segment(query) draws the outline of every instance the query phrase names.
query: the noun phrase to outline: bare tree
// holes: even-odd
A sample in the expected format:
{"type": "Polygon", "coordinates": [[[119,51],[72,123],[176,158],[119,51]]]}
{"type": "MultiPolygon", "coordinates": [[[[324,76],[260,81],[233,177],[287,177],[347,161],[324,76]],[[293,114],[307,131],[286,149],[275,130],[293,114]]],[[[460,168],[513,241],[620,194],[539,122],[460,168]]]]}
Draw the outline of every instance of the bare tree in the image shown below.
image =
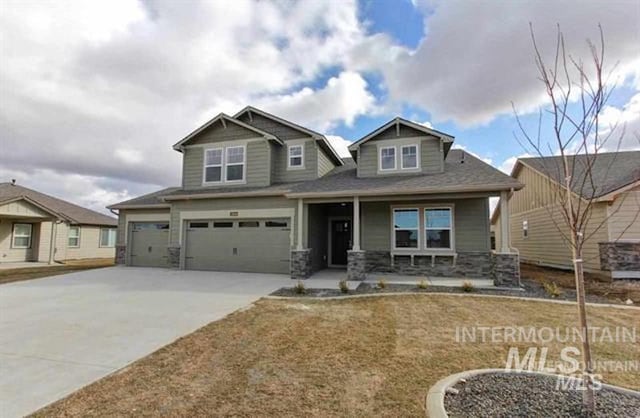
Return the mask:
{"type": "MultiPolygon", "coordinates": [[[[553,205],[557,212],[549,214],[558,230],[572,250],[579,321],[582,337],[583,378],[587,388],[583,393],[583,409],[586,414],[591,415],[595,413],[594,371],[589,338],[585,296],[583,247],[585,242],[595,234],[607,222],[607,218],[593,223],[591,218],[595,201],[601,186],[601,178],[594,178],[594,167],[600,154],[605,150],[617,152],[624,134],[624,127],[612,126],[602,126],[602,113],[615,86],[612,80],[615,66],[605,74],[604,65],[605,42],[602,28],[599,27],[600,38],[597,44],[587,40],[590,54],[587,63],[567,53],[563,34],[558,26],[554,57],[550,63],[546,62],[539,48],[533,29],[530,25],[535,61],[540,81],[544,84],[548,105],[540,111],[537,131],[534,136],[528,133],[514,106],[519,132],[516,137],[527,153],[540,157],[555,156],[541,160],[548,177],[553,205]]],[[[613,159],[607,159],[607,174],[615,160],[615,155],[613,159]]]]}

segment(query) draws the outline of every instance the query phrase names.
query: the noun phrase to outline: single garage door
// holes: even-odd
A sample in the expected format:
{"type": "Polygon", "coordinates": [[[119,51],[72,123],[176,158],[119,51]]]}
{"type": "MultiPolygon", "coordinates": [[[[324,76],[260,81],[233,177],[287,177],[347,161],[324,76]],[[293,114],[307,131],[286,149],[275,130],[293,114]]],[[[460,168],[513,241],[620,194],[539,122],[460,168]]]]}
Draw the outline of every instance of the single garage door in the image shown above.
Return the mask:
{"type": "Polygon", "coordinates": [[[168,263],[168,255],[167,250],[169,234],[169,222],[137,222],[132,224],[131,229],[130,246],[131,250],[130,255],[130,263],[133,266],[150,267],[167,267],[168,263]]]}
{"type": "Polygon", "coordinates": [[[289,273],[290,245],[290,219],[241,219],[239,220],[200,220],[187,222],[185,262],[186,269],[247,272],[282,273],[289,273]]]}

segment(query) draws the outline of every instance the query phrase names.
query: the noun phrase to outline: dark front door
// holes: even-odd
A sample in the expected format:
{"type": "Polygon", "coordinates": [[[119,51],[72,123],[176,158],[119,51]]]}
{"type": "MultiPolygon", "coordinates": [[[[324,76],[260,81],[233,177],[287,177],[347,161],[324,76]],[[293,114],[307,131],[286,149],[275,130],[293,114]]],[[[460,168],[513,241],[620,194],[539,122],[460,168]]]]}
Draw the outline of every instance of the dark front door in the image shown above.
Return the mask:
{"type": "Polygon", "coordinates": [[[334,265],[347,265],[347,250],[349,250],[351,246],[351,220],[331,220],[331,229],[332,249],[331,253],[332,257],[331,262],[334,265]]]}

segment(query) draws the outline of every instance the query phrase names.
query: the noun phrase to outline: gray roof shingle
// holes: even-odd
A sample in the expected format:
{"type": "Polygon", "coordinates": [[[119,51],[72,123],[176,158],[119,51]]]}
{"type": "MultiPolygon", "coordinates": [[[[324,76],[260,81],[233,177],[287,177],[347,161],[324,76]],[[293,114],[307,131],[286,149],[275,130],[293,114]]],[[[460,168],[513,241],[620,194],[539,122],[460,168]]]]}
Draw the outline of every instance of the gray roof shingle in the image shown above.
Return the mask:
{"type": "Polygon", "coordinates": [[[157,205],[163,205],[168,207],[168,203],[167,205],[161,198],[172,193],[173,192],[182,189],[179,187],[167,187],[169,188],[162,189],[155,192],[149,193],[126,201],[120,202],[116,204],[108,206],[108,208],[113,209],[118,209],[126,207],[132,207],[141,206],[147,207],[157,205]]]}
{"type": "MultiPolygon", "coordinates": [[[[595,155],[573,155],[568,157],[569,165],[573,167],[572,190],[579,195],[588,198],[592,197],[597,198],[612,192],[632,183],[640,180],[640,151],[625,151],[616,153],[602,153],[595,155]],[[589,181],[582,183],[589,166],[591,166],[591,175],[593,182],[589,181]]],[[[549,157],[542,157],[520,158],[521,162],[548,176],[556,182],[564,183],[564,174],[562,168],[562,161],[560,156],[551,156],[549,157]]]]}
{"type": "Polygon", "coordinates": [[[72,223],[78,224],[95,225],[103,225],[114,226],[118,224],[116,219],[54,197],[36,191],[22,186],[9,183],[0,183],[0,203],[10,201],[21,198],[27,198],[51,212],[56,214],[72,223]]]}

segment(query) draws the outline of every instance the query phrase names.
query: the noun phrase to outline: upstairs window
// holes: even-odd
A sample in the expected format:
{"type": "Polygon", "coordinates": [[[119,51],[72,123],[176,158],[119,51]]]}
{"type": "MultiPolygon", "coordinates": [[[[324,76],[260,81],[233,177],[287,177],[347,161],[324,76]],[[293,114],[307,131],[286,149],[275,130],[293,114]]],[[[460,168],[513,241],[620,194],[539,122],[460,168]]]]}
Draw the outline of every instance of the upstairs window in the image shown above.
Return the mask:
{"type": "Polygon", "coordinates": [[[75,248],[80,246],[80,227],[78,226],[70,226],[68,232],[68,247],[75,248]]]}
{"type": "Polygon", "coordinates": [[[418,149],[417,145],[407,145],[401,147],[401,169],[413,169],[418,168],[418,149]]]}
{"type": "Polygon", "coordinates": [[[223,151],[221,147],[217,149],[209,149],[205,151],[205,182],[222,182],[222,162],[223,151]]]}
{"type": "Polygon", "coordinates": [[[401,248],[405,249],[410,248],[418,248],[419,224],[419,214],[418,209],[394,209],[393,215],[394,227],[394,247],[397,249],[401,248]]]}
{"type": "Polygon", "coordinates": [[[380,155],[380,170],[396,170],[396,151],[395,147],[383,147],[379,149],[380,155]]]}
{"type": "Polygon", "coordinates": [[[17,223],[13,225],[13,233],[12,248],[21,249],[26,249],[31,247],[32,225],[28,224],[17,223]]]}
{"type": "Polygon", "coordinates": [[[242,145],[237,147],[230,147],[226,148],[226,174],[225,181],[230,182],[244,181],[245,155],[245,149],[242,145]]]}
{"type": "Polygon", "coordinates": [[[304,145],[301,144],[297,145],[290,145],[288,148],[288,168],[303,168],[303,163],[304,145]]]}
{"type": "Polygon", "coordinates": [[[426,249],[432,248],[451,249],[452,227],[452,214],[451,208],[429,208],[424,211],[425,222],[426,249]]]}
{"type": "Polygon", "coordinates": [[[102,228],[100,231],[100,247],[115,247],[116,237],[116,229],[110,228],[102,228]]]}

